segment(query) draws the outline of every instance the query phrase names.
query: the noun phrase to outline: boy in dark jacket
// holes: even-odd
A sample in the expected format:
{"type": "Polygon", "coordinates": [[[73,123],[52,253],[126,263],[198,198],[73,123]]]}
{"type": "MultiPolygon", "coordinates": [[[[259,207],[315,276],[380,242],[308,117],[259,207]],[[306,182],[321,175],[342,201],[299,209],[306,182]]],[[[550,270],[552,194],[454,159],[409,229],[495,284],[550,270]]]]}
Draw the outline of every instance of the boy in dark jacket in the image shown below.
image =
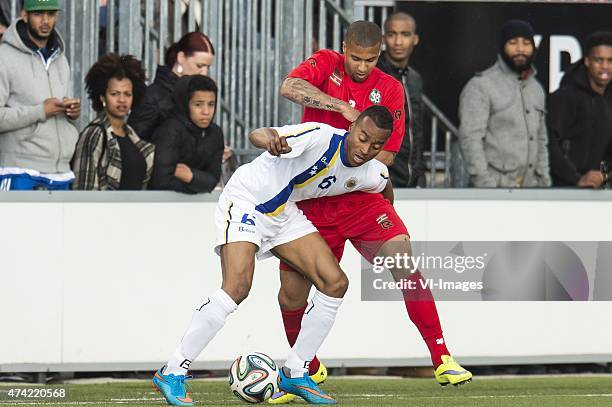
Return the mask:
{"type": "Polygon", "coordinates": [[[612,32],[596,32],[587,39],[584,49],[584,59],[570,66],[565,74],[560,87],[550,98],[548,119],[550,134],[549,146],[551,170],[554,185],[599,188],[610,175],[601,171],[603,161],[612,164],[612,90],[609,84],[612,77],[612,32]]]}
{"type": "Polygon", "coordinates": [[[212,122],[216,108],[217,86],[211,78],[198,75],[181,77],[177,82],[174,94],[175,107],[171,115],[154,133],[152,140],[156,147],[156,152],[153,177],[151,184],[153,189],[168,190],[192,194],[212,191],[219,182],[224,144],[222,130],[212,122]]]}

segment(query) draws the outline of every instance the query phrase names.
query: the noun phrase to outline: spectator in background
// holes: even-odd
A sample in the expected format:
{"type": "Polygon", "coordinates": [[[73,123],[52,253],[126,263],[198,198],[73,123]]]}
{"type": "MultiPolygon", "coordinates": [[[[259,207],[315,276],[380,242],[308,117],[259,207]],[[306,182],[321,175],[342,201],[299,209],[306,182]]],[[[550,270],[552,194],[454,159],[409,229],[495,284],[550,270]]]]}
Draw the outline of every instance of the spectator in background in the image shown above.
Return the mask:
{"type": "Polygon", "coordinates": [[[212,122],[215,114],[217,97],[217,86],[211,78],[199,75],[181,77],[177,82],[174,93],[175,108],[171,112],[171,116],[154,132],[152,141],[156,146],[155,166],[152,183],[153,188],[193,194],[212,191],[220,180],[222,159],[224,151],[224,141],[222,130],[212,122]]]}
{"type": "Polygon", "coordinates": [[[419,42],[416,21],[411,15],[401,12],[397,12],[390,15],[384,23],[384,35],[385,49],[378,61],[377,67],[386,73],[393,76],[403,84],[405,91],[405,134],[400,149],[395,158],[393,165],[389,167],[391,179],[394,187],[425,187],[426,182],[423,155],[424,146],[423,127],[423,114],[424,110],[422,97],[423,89],[423,82],[420,74],[409,65],[410,58],[414,49],[419,42]]]}
{"type": "Polygon", "coordinates": [[[545,115],[545,93],[539,82],[535,79],[536,71],[532,64],[535,54],[534,31],[530,24],[521,20],[510,20],[501,28],[498,60],[492,67],[478,74],[467,83],[460,96],[459,106],[460,132],[459,138],[471,184],[476,187],[549,187],[550,182],[545,115]]]}
{"type": "Polygon", "coordinates": [[[60,8],[58,0],[25,0],[23,15],[8,28],[0,45],[0,190],[68,189],[74,177],[69,165],[79,133],[71,122],[80,116],[80,100],[71,98],[72,86],[71,79],[72,75],[65,54],[65,46],[63,40],[55,29],[60,8]]]}
{"type": "Polygon", "coordinates": [[[214,47],[207,36],[199,32],[192,32],[185,35],[168,49],[165,57],[166,65],[158,67],[155,80],[148,88],[143,103],[130,114],[129,123],[140,137],[145,140],[150,141],[154,131],[169,115],[174,106],[172,95],[178,78],[185,75],[208,75],[210,66],[214,63],[215,53],[214,47]]]}
{"type": "Polygon", "coordinates": [[[76,175],[73,189],[88,190],[145,190],[153,172],[154,146],[142,140],[126,122],[129,113],[133,106],[137,106],[143,98],[146,88],[144,70],[140,61],[130,55],[109,54],[102,57],[91,67],[85,79],[87,90],[94,110],[99,113],[98,117],[86,127],[80,136],[73,162],[73,169],[76,175]]]}
{"type": "Polygon", "coordinates": [[[563,78],[560,89],[550,96],[548,120],[550,135],[549,148],[552,178],[554,186],[571,186],[599,188],[610,175],[600,170],[602,161],[612,164],[612,89],[609,85],[612,78],[612,32],[596,32],[587,39],[584,48],[584,59],[570,66],[563,78]]]}
{"type": "Polygon", "coordinates": [[[0,3],[0,42],[2,39],[2,37],[6,30],[6,29],[10,24],[10,18],[11,14],[10,9],[10,2],[4,1],[0,3]]]}

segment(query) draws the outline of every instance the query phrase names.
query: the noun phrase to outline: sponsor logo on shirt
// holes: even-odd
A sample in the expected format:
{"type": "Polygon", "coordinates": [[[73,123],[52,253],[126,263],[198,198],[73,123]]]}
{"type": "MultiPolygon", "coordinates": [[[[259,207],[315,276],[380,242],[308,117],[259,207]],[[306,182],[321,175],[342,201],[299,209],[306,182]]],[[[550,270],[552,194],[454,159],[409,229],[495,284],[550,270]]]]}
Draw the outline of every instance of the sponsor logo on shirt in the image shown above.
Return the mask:
{"type": "Polygon", "coordinates": [[[342,80],[342,76],[338,69],[335,69],[333,73],[329,77],[332,82],[338,86],[341,86],[342,80]]]}
{"type": "Polygon", "coordinates": [[[370,101],[374,104],[380,104],[382,97],[380,92],[378,89],[374,88],[371,92],[369,96],[370,101]]]}

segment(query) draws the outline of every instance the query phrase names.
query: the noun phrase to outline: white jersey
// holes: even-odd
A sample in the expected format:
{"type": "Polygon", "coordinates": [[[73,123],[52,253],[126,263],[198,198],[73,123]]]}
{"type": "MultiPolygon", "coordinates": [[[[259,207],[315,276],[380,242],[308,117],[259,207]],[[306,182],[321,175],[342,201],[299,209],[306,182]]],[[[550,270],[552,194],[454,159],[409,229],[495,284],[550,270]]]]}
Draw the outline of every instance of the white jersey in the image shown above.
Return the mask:
{"type": "Polygon", "coordinates": [[[287,202],[295,202],[325,196],[339,195],[354,191],[363,191],[377,193],[384,189],[388,180],[388,169],[384,164],[376,160],[371,160],[360,166],[352,167],[348,164],[346,157],[346,142],[347,132],[321,123],[310,122],[297,125],[290,125],[274,129],[286,139],[292,151],[279,157],[274,156],[267,152],[263,153],[250,163],[242,166],[235,172],[226,187],[235,191],[247,192],[255,201],[255,209],[261,213],[274,216],[282,212],[287,202]]]}

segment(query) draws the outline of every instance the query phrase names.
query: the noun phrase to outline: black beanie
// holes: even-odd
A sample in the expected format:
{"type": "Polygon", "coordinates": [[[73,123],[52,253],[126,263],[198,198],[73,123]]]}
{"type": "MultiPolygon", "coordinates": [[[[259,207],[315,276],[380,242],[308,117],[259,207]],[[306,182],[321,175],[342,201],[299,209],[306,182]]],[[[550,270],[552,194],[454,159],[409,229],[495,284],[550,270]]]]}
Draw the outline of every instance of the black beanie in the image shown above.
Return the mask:
{"type": "Polygon", "coordinates": [[[533,27],[527,22],[523,20],[514,19],[506,22],[502,27],[500,34],[500,49],[502,53],[506,43],[511,39],[521,37],[525,38],[531,41],[535,49],[534,32],[533,27]]]}

